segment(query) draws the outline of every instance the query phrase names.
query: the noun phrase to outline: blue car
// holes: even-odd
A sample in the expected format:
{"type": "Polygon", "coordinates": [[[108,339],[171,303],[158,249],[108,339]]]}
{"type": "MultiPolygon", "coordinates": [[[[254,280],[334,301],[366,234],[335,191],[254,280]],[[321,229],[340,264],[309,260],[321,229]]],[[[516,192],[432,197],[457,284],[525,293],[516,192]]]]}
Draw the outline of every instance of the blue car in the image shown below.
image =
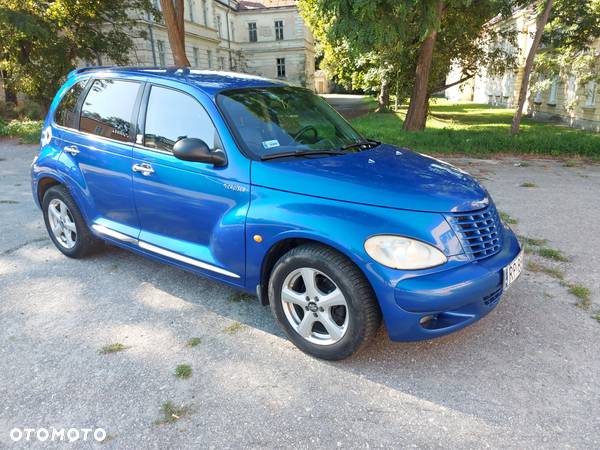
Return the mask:
{"type": "Polygon", "coordinates": [[[50,239],[68,257],[81,258],[102,247],[104,241],[258,295],[260,302],[269,306],[286,334],[303,351],[320,358],[335,360],[347,357],[371,341],[383,320],[392,341],[412,341],[438,337],[463,328],[489,313],[523,269],[523,253],[514,233],[501,221],[489,193],[465,171],[426,155],[367,139],[357,132],[323,100],[306,89],[245,74],[158,68],[96,68],[74,70],[54,99],[43,127],[40,152],[31,169],[33,197],[42,211],[50,239]]]}

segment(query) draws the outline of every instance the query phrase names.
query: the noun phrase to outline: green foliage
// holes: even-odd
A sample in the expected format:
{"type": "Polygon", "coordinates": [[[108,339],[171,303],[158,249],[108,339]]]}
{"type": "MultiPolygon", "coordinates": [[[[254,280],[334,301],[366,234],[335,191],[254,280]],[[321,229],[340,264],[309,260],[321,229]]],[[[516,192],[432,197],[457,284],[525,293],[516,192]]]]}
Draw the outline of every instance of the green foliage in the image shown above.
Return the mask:
{"type": "Polygon", "coordinates": [[[6,123],[0,120],[0,136],[13,137],[19,138],[22,143],[30,144],[37,143],[40,139],[43,122],[42,121],[26,120],[16,120],[16,119],[6,123]]]}
{"type": "Polygon", "coordinates": [[[128,347],[121,343],[112,343],[102,347],[99,352],[101,353],[99,354],[110,354],[120,352],[125,350],[130,347],[128,347]]]}
{"type": "Polygon", "coordinates": [[[186,344],[187,347],[195,347],[201,344],[202,343],[202,339],[198,337],[193,337],[189,339],[186,344]]]}
{"type": "Polygon", "coordinates": [[[187,379],[191,377],[192,373],[192,369],[190,365],[186,364],[181,364],[176,367],[175,372],[175,376],[178,378],[183,379],[187,379]]]}
{"type": "MultiPolygon", "coordinates": [[[[593,46],[596,39],[600,37],[600,0],[555,0],[551,16],[545,28],[541,48],[536,56],[531,89],[535,91],[548,89],[553,78],[559,76],[564,79],[570,76],[575,76],[579,86],[583,85],[592,80],[600,81],[600,58],[596,57],[593,46]]],[[[577,99],[573,99],[571,105],[566,105],[568,109],[572,109],[577,99]]]]}
{"type": "Polygon", "coordinates": [[[570,293],[575,296],[579,301],[575,304],[579,307],[586,310],[591,306],[591,301],[590,299],[591,295],[591,291],[586,287],[582,285],[575,284],[568,285],[570,293]]]}
{"type": "Polygon", "coordinates": [[[133,26],[135,20],[130,11],[137,11],[158,14],[152,5],[151,0],[114,0],[108,1],[86,0],[3,0],[0,6],[0,68],[7,75],[6,83],[16,91],[23,92],[46,107],[68,72],[73,69],[78,62],[84,61],[97,63],[103,57],[117,64],[124,64],[128,62],[128,56],[133,44],[132,38],[140,35],[133,26]]]}
{"type": "Polygon", "coordinates": [[[405,113],[404,109],[394,114],[385,114],[373,113],[351,120],[352,124],[363,136],[427,153],[450,153],[483,156],[504,153],[575,157],[584,157],[600,160],[600,134],[582,131],[554,124],[540,122],[525,118],[522,123],[521,133],[513,139],[508,133],[514,110],[477,104],[440,101],[431,106],[431,115],[426,132],[407,132],[400,130],[405,113]]]}
{"type": "Polygon", "coordinates": [[[506,51],[507,45],[515,42],[516,34],[510,30],[497,30],[487,25],[488,21],[499,14],[509,14],[512,2],[508,0],[446,0],[441,21],[435,16],[439,0],[406,0],[401,2],[393,0],[300,0],[298,8],[319,42],[319,51],[322,55],[321,67],[337,82],[349,88],[376,89],[383,79],[387,79],[392,92],[397,92],[401,98],[409,97],[413,86],[418,48],[432,30],[437,30],[438,34],[429,81],[429,92],[434,93],[444,88],[452,63],[460,64],[463,71],[462,76],[472,76],[479,67],[486,67],[492,72],[503,70],[515,64],[514,58],[506,51]]]}
{"type": "Polygon", "coordinates": [[[547,247],[542,247],[537,249],[536,253],[540,256],[549,259],[561,262],[566,262],[570,260],[559,250],[547,247]]]}
{"type": "Polygon", "coordinates": [[[190,413],[191,409],[189,406],[183,405],[179,406],[175,406],[172,401],[165,401],[161,406],[160,410],[162,417],[155,421],[155,425],[161,425],[166,424],[173,423],[177,421],[190,413]]]}

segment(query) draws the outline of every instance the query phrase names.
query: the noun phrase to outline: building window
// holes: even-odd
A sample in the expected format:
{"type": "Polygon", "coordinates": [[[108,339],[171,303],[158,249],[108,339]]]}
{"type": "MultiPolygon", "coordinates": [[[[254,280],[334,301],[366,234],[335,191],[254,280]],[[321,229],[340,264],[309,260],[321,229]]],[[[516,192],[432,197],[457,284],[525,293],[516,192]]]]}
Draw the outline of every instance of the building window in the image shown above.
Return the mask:
{"type": "Polygon", "coordinates": [[[219,37],[223,37],[222,34],[222,20],[220,15],[218,15],[216,16],[218,35],[219,37]]]}
{"type": "Polygon", "coordinates": [[[232,21],[230,21],[230,37],[232,41],[235,41],[235,35],[234,22],[232,21]]]}
{"type": "Polygon", "coordinates": [[[285,58],[278,58],[276,59],[277,77],[280,78],[285,78],[286,76],[285,58]]]}
{"type": "Polygon", "coordinates": [[[194,8],[194,0],[188,0],[187,2],[188,6],[189,16],[191,22],[194,22],[194,16],[193,12],[194,8]]]}
{"type": "Polygon", "coordinates": [[[159,60],[159,65],[163,67],[166,66],[166,59],[165,54],[164,41],[160,40],[155,41],[157,45],[157,49],[159,60]]]}
{"type": "Polygon", "coordinates": [[[249,24],[248,22],[249,42],[257,42],[257,27],[255,22],[250,22],[249,24]]]}
{"type": "Polygon", "coordinates": [[[197,47],[193,47],[193,55],[194,67],[197,68],[199,67],[199,50],[197,47]]]}
{"type": "Polygon", "coordinates": [[[208,26],[208,15],[207,0],[202,0],[203,17],[205,26],[208,26]]]}
{"type": "MultiPolygon", "coordinates": [[[[539,104],[542,102],[542,95],[543,93],[541,89],[539,89],[536,93],[534,100],[534,103],[539,104]]],[[[544,76],[540,77],[539,81],[542,82],[544,81],[544,76]]]]}
{"type": "Polygon", "coordinates": [[[212,52],[211,50],[207,50],[208,67],[209,69],[212,68],[212,52]]]}
{"type": "Polygon", "coordinates": [[[555,77],[552,81],[548,103],[550,105],[556,105],[557,101],[558,83],[558,78],[555,77]]]}
{"type": "Polygon", "coordinates": [[[567,95],[567,99],[569,103],[571,103],[576,99],[577,89],[577,80],[575,76],[570,76],[568,82],[567,95]]]}
{"type": "Polygon", "coordinates": [[[220,70],[224,70],[225,68],[225,58],[222,56],[220,56],[219,59],[219,68],[220,70]]]}
{"type": "Polygon", "coordinates": [[[283,30],[283,21],[281,20],[277,20],[274,22],[275,26],[275,39],[278,40],[282,40],[284,39],[283,30]]]}
{"type": "Polygon", "coordinates": [[[585,106],[588,107],[592,107],[595,105],[596,101],[597,84],[596,81],[591,81],[587,83],[586,88],[586,101],[585,106]]]}

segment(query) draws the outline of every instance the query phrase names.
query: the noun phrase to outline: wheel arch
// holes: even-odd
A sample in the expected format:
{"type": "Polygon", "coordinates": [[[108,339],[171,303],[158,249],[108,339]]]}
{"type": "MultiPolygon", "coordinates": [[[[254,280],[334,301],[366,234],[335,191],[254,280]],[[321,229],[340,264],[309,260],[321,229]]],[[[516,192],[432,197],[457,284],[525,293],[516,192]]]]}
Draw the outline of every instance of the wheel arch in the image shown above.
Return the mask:
{"type": "Polygon", "coordinates": [[[63,182],[56,178],[50,175],[43,175],[37,183],[37,193],[36,193],[39,204],[42,205],[43,199],[45,194],[50,188],[54,186],[61,185],[66,188],[66,186],[63,182]]]}
{"type": "Polygon", "coordinates": [[[262,260],[259,281],[260,281],[259,288],[260,292],[258,292],[261,304],[265,305],[269,305],[268,292],[268,285],[270,276],[273,269],[278,260],[285,254],[291,250],[301,245],[310,244],[316,244],[330,249],[342,255],[354,264],[363,275],[370,285],[369,279],[364,271],[353,257],[346,251],[333,244],[312,236],[303,236],[285,236],[273,243],[266,252],[262,260]]]}

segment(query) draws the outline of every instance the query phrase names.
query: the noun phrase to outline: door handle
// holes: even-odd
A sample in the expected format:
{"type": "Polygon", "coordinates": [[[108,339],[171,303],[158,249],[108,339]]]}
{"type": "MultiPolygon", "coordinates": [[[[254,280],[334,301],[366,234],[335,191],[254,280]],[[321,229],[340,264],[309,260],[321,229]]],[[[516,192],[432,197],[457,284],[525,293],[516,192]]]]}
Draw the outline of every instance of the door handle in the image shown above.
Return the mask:
{"type": "Polygon", "coordinates": [[[72,145],[68,146],[66,146],[62,149],[66,152],[72,155],[73,156],[75,156],[80,153],[80,152],[77,147],[78,146],[72,145]]]}
{"type": "Polygon", "coordinates": [[[141,163],[143,164],[135,164],[131,167],[134,172],[138,172],[145,176],[149,176],[155,172],[151,165],[150,165],[146,163],[141,163]]]}

